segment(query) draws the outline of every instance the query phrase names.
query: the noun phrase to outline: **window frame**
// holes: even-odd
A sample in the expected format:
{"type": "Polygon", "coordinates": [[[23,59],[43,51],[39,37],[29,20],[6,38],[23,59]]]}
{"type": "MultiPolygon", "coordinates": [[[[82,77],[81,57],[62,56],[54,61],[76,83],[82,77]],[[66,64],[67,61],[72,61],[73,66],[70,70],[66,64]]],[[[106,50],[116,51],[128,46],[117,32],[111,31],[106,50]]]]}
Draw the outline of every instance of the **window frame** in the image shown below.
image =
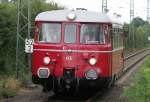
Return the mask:
{"type": "Polygon", "coordinates": [[[112,23],[112,27],[113,31],[112,29],[113,33],[112,32],[113,36],[112,34],[113,40],[113,49],[116,49],[122,47],[123,43],[122,41],[123,37],[122,39],[123,35],[122,37],[123,31],[122,33],[123,29],[123,26],[120,24],[114,23],[113,25],[112,23]]]}
{"type": "MultiPolygon", "coordinates": [[[[100,23],[91,22],[93,23],[89,22],[91,23],[83,22],[82,22],[80,23],[79,34],[79,44],[84,45],[102,45],[106,44],[105,37],[105,36],[103,28],[104,25],[108,25],[110,24],[100,23]],[[102,30],[103,34],[103,43],[82,43],[80,42],[81,38],[80,40],[81,36],[81,25],[84,24],[89,24],[93,25],[91,24],[95,25],[93,24],[98,25],[101,27],[99,28],[103,30],[103,32],[102,30]]],[[[110,32],[109,31],[109,33],[110,33],[110,32]]]]}
{"type": "Polygon", "coordinates": [[[38,30],[37,35],[38,33],[37,43],[42,44],[61,44],[62,42],[62,22],[45,22],[47,21],[43,22],[44,21],[40,22],[39,22],[38,26],[38,30]],[[41,32],[41,28],[43,23],[56,24],[60,24],[60,41],[55,43],[56,42],[48,42],[38,40],[41,38],[39,38],[41,33],[43,35],[41,32]]]}
{"type": "Polygon", "coordinates": [[[63,35],[63,39],[62,39],[64,44],[78,44],[78,23],[67,22],[63,23],[63,27],[62,25],[63,29],[63,32],[62,30],[63,33],[62,32],[63,35]],[[65,42],[65,25],[75,25],[76,28],[76,32],[75,36],[76,38],[74,43],[69,43],[65,42]]]}

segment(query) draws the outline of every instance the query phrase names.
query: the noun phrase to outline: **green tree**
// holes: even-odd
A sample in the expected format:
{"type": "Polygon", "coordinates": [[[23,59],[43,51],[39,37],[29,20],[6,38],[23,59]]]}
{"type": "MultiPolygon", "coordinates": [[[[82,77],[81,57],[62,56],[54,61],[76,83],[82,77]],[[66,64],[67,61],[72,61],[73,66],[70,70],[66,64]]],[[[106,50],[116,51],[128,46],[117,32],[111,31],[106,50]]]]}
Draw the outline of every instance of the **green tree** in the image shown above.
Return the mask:
{"type": "Polygon", "coordinates": [[[150,31],[149,27],[150,29],[150,24],[149,24],[145,21],[142,19],[138,17],[134,18],[132,22],[130,23],[132,24],[124,24],[124,28],[126,25],[129,29],[129,31],[130,32],[126,33],[125,40],[125,46],[127,49],[130,48],[142,48],[147,46],[149,42],[148,41],[148,36],[150,35],[150,31]]]}
{"type": "MultiPolygon", "coordinates": [[[[0,4],[0,39],[0,74],[3,73],[11,74],[11,73],[15,72],[15,58],[16,40],[16,29],[17,11],[17,2],[3,2],[1,3],[0,4]]],[[[34,26],[34,20],[37,14],[43,11],[51,10],[62,9],[63,9],[63,7],[58,5],[59,4],[53,3],[55,2],[46,3],[45,0],[31,0],[31,10],[32,26],[34,26]]],[[[22,0],[24,7],[23,11],[26,16],[27,14],[27,0],[22,0]]],[[[24,42],[21,43],[23,44],[20,44],[21,49],[20,51],[24,52],[24,42]]],[[[25,38],[25,34],[27,34],[27,30],[23,30],[25,31],[21,34],[23,38],[25,38]]],[[[26,21],[22,20],[21,21],[21,25],[27,24],[26,23],[26,21]]],[[[23,59],[26,59],[26,56],[25,53],[23,59]]],[[[22,64],[26,64],[26,61],[25,63],[22,64]]],[[[2,0],[4,1],[6,0],[2,0]]]]}
{"type": "Polygon", "coordinates": [[[10,1],[8,0],[0,0],[2,3],[6,3],[10,1]]]}
{"type": "Polygon", "coordinates": [[[0,70],[4,71],[5,72],[9,72],[6,70],[10,69],[8,70],[13,70],[14,63],[15,53],[14,55],[15,51],[15,44],[16,26],[15,28],[16,24],[16,19],[15,15],[16,13],[16,9],[15,5],[14,5],[10,3],[3,3],[1,4],[0,5],[0,29],[1,27],[0,32],[0,49],[1,47],[0,52],[0,70]]]}
{"type": "Polygon", "coordinates": [[[144,46],[144,42],[145,38],[144,39],[146,32],[143,28],[142,26],[141,26],[137,28],[136,31],[136,47],[140,47],[139,48],[144,46]]]}
{"type": "Polygon", "coordinates": [[[134,24],[134,25],[136,28],[140,26],[142,26],[146,23],[142,18],[138,17],[136,17],[136,19],[135,17],[131,23],[134,24]]]}

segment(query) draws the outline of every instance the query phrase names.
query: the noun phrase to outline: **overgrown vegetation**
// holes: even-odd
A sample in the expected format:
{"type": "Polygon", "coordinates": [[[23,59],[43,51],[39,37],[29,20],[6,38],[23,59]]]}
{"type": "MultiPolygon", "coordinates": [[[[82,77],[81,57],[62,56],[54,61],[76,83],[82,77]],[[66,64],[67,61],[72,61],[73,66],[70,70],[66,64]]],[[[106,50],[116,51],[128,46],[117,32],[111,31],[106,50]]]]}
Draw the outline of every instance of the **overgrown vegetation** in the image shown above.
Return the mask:
{"type": "Polygon", "coordinates": [[[12,97],[16,95],[18,90],[19,90],[19,89],[21,85],[20,81],[19,81],[12,77],[3,77],[3,78],[0,82],[0,99],[4,97],[7,98],[8,97],[12,97]]]}
{"type": "Polygon", "coordinates": [[[139,71],[133,78],[133,82],[130,86],[126,87],[125,87],[124,91],[124,95],[128,98],[129,102],[150,102],[150,56],[149,56],[141,67],[139,71]]]}
{"type": "MultiPolygon", "coordinates": [[[[9,2],[6,0],[2,1],[4,2],[0,3],[0,75],[5,74],[10,75],[15,73],[15,58],[16,40],[16,29],[17,23],[16,25],[17,15],[17,3],[15,2],[9,2]]],[[[60,9],[64,8],[60,6],[55,3],[51,2],[50,3],[46,3],[45,0],[31,0],[31,5],[32,9],[31,13],[32,27],[34,24],[34,20],[36,15],[41,12],[43,11],[52,10],[60,9]]],[[[26,16],[27,14],[27,2],[26,0],[22,0],[23,3],[25,7],[24,7],[23,11],[26,16]]],[[[22,37],[25,37],[25,34],[27,34],[27,29],[23,31],[22,37]]],[[[26,21],[22,20],[21,25],[25,25],[26,21]]],[[[20,50],[23,52],[24,50],[24,46],[23,44],[20,50]]],[[[25,55],[23,59],[27,58],[26,57],[25,55]]],[[[17,0],[12,0],[15,1],[17,0]]]]}
{"type": "Polygon", "coordinates": [[[135,18],[134,18],[132,22],[130,23],[132,24],[124,24],[125,27],[129,29],[127,29],[128,31],[129,32],[125,34],[125,47],[126,49],[133,48],[142,48],[147,47],[149,43],[148,38],[149,35],[150,37],[150,31],[149,27],[150,29],[150,24],[147,24],[149,23],[145,21],[138,17],[137,17],[135,18]]]}
{"type": "MultiPolygon", "coordinates": [[[[15,95],[17,91],[19,86],[20,86],[18,81],[14,78],[10,78],[15,76],[15,70],[16,72],[15,66],[16,61],[15,63],[16,43],[16,38],[17,22],[16,24],[17,18],[17,0],[0,0],[1,1],[0,4],[0,97],[8,97],[13,96],[15,95]],[[9,75],[9,79],[8,77],[9,75]]],[[[46,4],[46,0],[31,0],[31,16],[32,26],[33,28],[35,16],[39,13],[44,11],[60,9],[61,9],[65,8],[53,2],[47,3],[46,4]]],[[[23,75],[22,78],[19,79],[23,80],[26,79],[25,73],[28,69],[27,67],[25,68],[21,67],[20,70],[21,75],[23,75]]],[[[22,11],[26,16],[27,14],[27,0],[22,0],[24,7],[23,11],[22,11]]],[[[25,61],[22,63],[25,67],[27,63],[27,61],[26,54],[23,54],[22,59],[25,61]]],[[[20,46],[20,51],[24,52],[24,41],[20,46]]],[[[25,38],[25,34],[27,34],[27,29],[20,35],[24,38],[25,38]]],[[[21,21],[21,25],[25,25],[26,21],[22,19],[21,21]]]]}

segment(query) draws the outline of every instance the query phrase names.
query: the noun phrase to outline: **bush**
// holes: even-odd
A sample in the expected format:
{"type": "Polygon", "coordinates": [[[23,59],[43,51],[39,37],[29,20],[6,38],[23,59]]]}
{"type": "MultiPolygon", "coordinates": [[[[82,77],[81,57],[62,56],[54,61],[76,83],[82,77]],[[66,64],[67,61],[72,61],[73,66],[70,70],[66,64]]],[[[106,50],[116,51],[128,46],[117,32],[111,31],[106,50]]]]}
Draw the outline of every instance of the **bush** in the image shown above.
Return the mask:
{"type": "Polygon", "coordinates": [[[10,90],[6,89],[3,89],[1,93],[1,96],[7,98],[16,96],[17,92],[18,91],[14,90],[8,89],[10,90]]]}
{"type": "Polygon", "coordinates": [[[0,83],[2,83],[1,88],[1,93],[0,91],[1,96],[6,97],[12,97],[16,95],[18,90],[19,89],[21,85],[19,81],[13,78],[8,78],[6,79],[2,79],[4,80],[0,83]]]}

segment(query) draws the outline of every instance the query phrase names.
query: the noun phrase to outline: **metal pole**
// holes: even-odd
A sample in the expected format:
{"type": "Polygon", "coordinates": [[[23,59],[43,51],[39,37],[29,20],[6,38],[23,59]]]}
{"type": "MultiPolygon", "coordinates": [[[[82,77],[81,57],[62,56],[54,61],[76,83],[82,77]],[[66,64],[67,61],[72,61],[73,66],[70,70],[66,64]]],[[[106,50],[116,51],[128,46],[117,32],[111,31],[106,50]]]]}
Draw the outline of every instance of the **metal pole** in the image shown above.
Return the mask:
{"type": "Polygon", "coordinates": [[[129,36],[129,45],[132,45],[133,48],[135,45],[135,40],[134,27],[134,22],[132,22],[132,21],[134,17],[134,0],[130,0],[130,23],[129,36]],[[131,38],[132,38],[132,39],[131,40],[131,38]]]}
{"type": "MultiPolygon", "coordinates": [[[[147,22],[150,23],[150,1],[148,0],[147,1],[147,22]]],[[[146,34],[147,40],[149,36],[149,32],[147,27],[147,31],[146,29],[147,33],[146,34]]],[[[147,43],[147,42],[146,41],[146,43],[147,43]]]]}
{"type": "Polygon", "coordinates": [[[19,64],[18,60],[19,56],[18,54],[19,48],[19,36],[20,22],[20,0],[18,0],[17,3],[17,29],[16,42],[16,77],[18,80],[19,74],[19,64]]]}
{"type": "Polygon", "coordinates": [[[102,0],[102,13],[107,13],[107,0],[102,0]]]}
{"type": "Polygon", "coordinates": [[[28,68],[29,77],[29,79],[30,77],[29,82],[31,82],[31,54],[28,54],[28,59],[27,64],[28,62],[27,67],[24,59],[25,55],[24,50],[19,48],[20,47],[24,46],[23,43],[25,38],[21,36],[24,35],[25,31],[28,30],[27,33],[26,37],[29,38],[30,38],[31,32],[31,13],[30,0],[27,0],[27,15],[24,14],[26,14],[24,10],[23,12],[23,9],[26,9],[25,0],[17,0],[17,33],[16,38],[17,36],[16,41],[16,78],[18,79],[20,76],[19,71],[20,73],[20,70],[24,68],[28,68]],[[22,21],[24,20],[25,22],[22,21]]]}
{"type": "Polygon", "coordinates": [[[103,7],[104,3],[104,0],[102,0],[102,14],[104,11],[103,12],[104,5],[103,7]]]}
{"type": "MultiPolygon", "coordinates": [[[[32,38],[31,37],[31,11],[30,13],[31,9],[31,5],[30,0],[28,0],[28,39],[32,38]]],[[[31,54],[29,52],[28,56],[28,60],[29,74],[29,83],[31,83],[31,54]]]]}
{"type": "Polygon", "coordinates": [[[147,22],[150,23],[150,3],[149,5],[150,1],[148,0],[147,1],[147,22]]]}
{"type": "MultiPolygon", "coordinates": [[[[135,38],[134,25],[134,21],[133,22],[132,27],[133,39],[133,49],[135,46],[135,38]]],[[[132,7],[133,11],[133,15],[132,20],[134,20],[134,5],[134,0],[132,0],[133,5],[132,3],[133,9],[132,7]]]]}

